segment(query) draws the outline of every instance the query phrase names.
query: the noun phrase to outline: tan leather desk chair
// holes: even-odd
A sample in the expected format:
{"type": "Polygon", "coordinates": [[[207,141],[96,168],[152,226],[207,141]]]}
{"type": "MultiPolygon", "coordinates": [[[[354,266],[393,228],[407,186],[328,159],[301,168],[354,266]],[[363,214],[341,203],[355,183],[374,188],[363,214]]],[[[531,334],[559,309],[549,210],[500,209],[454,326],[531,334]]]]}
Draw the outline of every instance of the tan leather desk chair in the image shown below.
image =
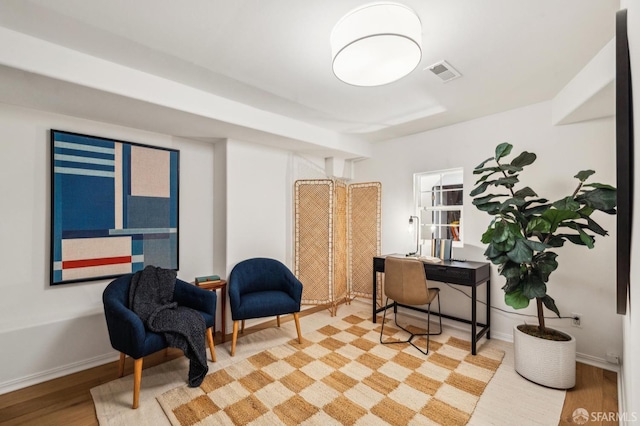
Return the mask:
{"type": "Polygon", "coordinates": [[[438,301],[438,315],[440,311],[439,288],[430,288],[426,277],[423,263],[419,259],[389,257],[385,258],[385,268],[384,291],[386,298],[380,337],[381,344],[409,343],[424,354],[429,354],[429,335],[438,335],[442,333],[442,321],[439,315],[439,331],[435,333],[430,333],[430,320],[431,304],[437,297],[438,301]],[[397,321],[397,304],[418,306],[427,305],[427,333],[413,333],[404,327],[400,326],[397,321]],[[389,298],[393,301],[395,325],[409,334],[408,339],[400,341],[393,339],[383,340],[386,313],[389,306],[389,298]],[[413,341],[414,336],[426,336],[426,351],[417,346],[413,341]]]}

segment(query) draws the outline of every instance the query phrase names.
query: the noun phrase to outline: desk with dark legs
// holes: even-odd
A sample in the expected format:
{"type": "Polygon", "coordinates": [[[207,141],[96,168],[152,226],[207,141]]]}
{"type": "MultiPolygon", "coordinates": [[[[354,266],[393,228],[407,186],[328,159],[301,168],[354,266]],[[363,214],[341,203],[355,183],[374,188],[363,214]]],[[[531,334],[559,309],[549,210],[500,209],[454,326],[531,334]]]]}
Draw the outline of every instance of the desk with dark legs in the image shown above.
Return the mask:
{"type": "MultiPolygon", "coordinates": [[[[490,264],[486,262],[460,261],[444,261],[440,263],[423,262],[426,275],[428,280],[471,287],[471,320],[440,313],[441,317],[463,322],[471,325],[472,343],[471,341],[472,354],[476,355],[477,342],[484,334],[490,340],[490,264]],[[477,287],[486,282],[486,324],[477,322],[477,287]]],[[[373,257],[373,322],[376,323],[376,314],[382,311],[384,306],[376,310],[377,292],[377,273],[384,273],[385,259],[387,255],[373,257]]],[[[424,312],[427,311],[420,308],[397,304],[399,306],[424,312]]],[[[404,257],[403,255],[390,255],[404,257]]]]}

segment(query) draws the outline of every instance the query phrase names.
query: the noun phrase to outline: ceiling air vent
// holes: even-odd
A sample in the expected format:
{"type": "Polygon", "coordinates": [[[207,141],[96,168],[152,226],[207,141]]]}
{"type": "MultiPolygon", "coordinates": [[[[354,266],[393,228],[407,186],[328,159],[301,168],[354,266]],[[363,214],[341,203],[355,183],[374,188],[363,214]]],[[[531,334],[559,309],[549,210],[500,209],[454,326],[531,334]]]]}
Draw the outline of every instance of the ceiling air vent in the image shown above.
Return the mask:
{"type": "Polygon", "coordinates": [[[430,71],[439,78],[445,83],[457,78],[461,77],[461,74],[450,65],[450,64],[443,60],[429,66],[424,69],[430,71]]]}

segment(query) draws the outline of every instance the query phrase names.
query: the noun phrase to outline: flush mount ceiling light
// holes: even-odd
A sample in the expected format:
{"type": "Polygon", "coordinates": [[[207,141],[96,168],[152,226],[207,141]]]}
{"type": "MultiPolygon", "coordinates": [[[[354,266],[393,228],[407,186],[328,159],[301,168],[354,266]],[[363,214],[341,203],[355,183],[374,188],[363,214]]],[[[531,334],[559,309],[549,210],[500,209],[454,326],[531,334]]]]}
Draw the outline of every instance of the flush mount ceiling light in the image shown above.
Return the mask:
{"type": "Polygon", "coordinates": [[[413,10],[401,4],[388,2],[380,2],[362,6],[346,14],[334,27],[330,39],[332,51],[334,74],[345,83],[358,86],[378,86],[393,82],[405,76],[415,69],[421,60],[421,21],[413,10]]]}

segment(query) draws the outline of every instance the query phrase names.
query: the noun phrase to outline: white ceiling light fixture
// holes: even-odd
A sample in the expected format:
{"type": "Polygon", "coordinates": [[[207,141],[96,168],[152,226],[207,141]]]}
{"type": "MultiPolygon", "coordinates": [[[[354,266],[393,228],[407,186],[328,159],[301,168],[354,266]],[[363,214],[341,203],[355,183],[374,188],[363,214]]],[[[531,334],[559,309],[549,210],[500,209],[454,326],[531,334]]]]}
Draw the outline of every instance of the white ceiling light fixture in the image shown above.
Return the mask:
{"type": "Polygon", "coordinates": [[[399,3],[380,2],[365,5],[355,9],[345,15],[334,27],[330,38],[333,62],[333,70],[336,77],[346,83],[357,86],[378,86],[396,81],[407,75],[416,68],[421,59],[421,21],[413,10],[399,3]]]}

